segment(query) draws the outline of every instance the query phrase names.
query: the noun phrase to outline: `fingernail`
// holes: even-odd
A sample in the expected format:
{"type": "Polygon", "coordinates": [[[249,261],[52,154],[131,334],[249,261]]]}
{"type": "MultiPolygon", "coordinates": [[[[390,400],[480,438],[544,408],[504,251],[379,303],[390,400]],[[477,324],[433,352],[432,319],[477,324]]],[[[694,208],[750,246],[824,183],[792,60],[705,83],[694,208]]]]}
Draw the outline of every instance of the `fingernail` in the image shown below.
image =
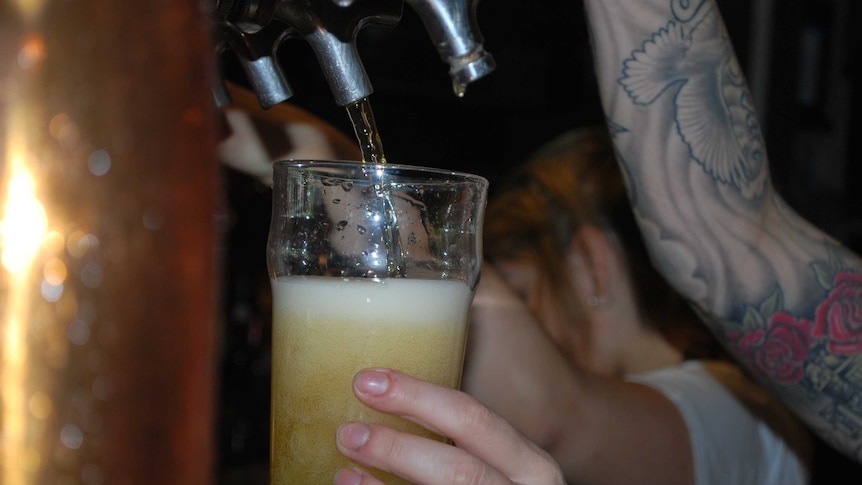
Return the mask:
{"type": "Polygon", "coordinates": [[[366,443],[370,436],[370,428],[364,424],[358,423],[350,423],[340,427],[337,434],[340,444],[346,448],[353,450],[356,450],[366,443]]]}
{"type": "Polygon", "coordinates": [[[358,392],[372,396],[381,396],[387,391],[390,381],[389,375],[381,371],[371,370],[360,372],[356,379],[355,386],[358,392]]]}
{"type": "Polygon", "coordinates": [[[343,469],[336,472],[334,479],[334,485],[359,485],[362,479],[362,475],[357,470],[351,469],[343,469]]]}

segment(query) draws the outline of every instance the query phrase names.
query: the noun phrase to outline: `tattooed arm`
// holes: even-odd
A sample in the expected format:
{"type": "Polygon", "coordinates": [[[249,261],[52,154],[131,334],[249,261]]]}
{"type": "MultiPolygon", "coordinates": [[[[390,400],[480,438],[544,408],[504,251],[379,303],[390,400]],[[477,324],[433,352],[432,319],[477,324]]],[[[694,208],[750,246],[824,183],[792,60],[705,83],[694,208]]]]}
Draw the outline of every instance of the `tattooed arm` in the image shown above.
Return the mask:
{"type": "Polygon", "coordinates": [[[654,262],[667,279],[694,304],[709,326],[739,360],[825,440],[862,463],[862,260],[800,217],[776,193],[769,175],[766,152],[750,95],[714,0],[586,0],[603,106],[630,189],[631,199],[654,262]]]}

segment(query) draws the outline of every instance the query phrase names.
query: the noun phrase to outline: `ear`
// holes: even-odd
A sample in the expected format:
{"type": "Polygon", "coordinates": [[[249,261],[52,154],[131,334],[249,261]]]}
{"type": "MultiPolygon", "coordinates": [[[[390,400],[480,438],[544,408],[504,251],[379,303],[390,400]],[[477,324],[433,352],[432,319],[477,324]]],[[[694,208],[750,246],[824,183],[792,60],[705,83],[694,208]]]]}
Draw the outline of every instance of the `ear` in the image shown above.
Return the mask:
{"type": "Polygon", "coordinates": [[[576,284],[585,301],[589,298],[597,298],[600,302],[607,296],[612,289],[613,279],[613,267],[614,249],[607,235],[600,229],[592,225],[586,225],[579,228],[572,238],[566,260],[572,281],[576,284]]]}

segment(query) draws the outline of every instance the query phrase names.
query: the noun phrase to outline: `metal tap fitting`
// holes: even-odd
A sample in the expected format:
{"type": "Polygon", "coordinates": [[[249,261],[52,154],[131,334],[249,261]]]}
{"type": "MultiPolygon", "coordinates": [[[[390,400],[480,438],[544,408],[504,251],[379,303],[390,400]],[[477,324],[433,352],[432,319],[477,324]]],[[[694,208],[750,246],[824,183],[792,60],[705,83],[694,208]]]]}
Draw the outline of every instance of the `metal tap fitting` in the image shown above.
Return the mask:
{"type": "MultiPolygon", "coordinates": [[[[223,21],[218,24],[217,28],[220,35],[219,50],[223,48],[224,43],[229,45],[236,54],[253,90],[256,94],[260,105],[265,109],[269,108],[290,98],[293,92],[286,77],[281,69],[276,57],[276,51],[282,40],[289,35],[289,28],[271,24],[258,30],[254,33],[245,32],[230,22],[223,21]]],[[[224,90],[215,89],[216,99],[219,106],[224,106],[229,99],[229,94],[224,90]]]]}
{"type": "Polygon", "coordinates": [[[305,38],[315,54],[338,106],[346,106],[369,96],[374,92],[356,48],[356,36],[362,27],[371,23],[387,26],[394,26],[400,21],[403,5],[402,0],[357,0],[344,7],[337,5],[330,0],[277,0],[273,15],[274,19],[289,25],[305,38]]]}
{"type": "MultiPolygon", "coordinates": [[[[493,58],[484,48],[482,36],[476,20],[476,11],[479,0],[405,0],[418,15],[442,59],[450,65],[450,76],[456,96],[463,96],[466,90],[466,86],[492,72],[497,67],[493,58]]],[[[342,8],[351,7],[358,0],[329,0],[342,8]]]]}
{"type": "MultiPolygon", "coordinates": [[[[291,97],[293,92],[276,58],[276,51],[282,40],[290,34],[287,26],[271,24],[271,20],[276,0],[216,0],[216,55],[229,48],[236,54],[262,107],[268,108],[291,97]]],[[[213,90],[217,106],[222,107],[228,104],[231,100],[220,71],[215,77],[213,90]]]]}
{"type": "Polygon", "coordinates": [[[484,40],[478,28],[476,20],[476,10],[479,0],[405,0],[418,14],[442,59],[450,65],[449,73],[456,96],[463,96],[468,84],[483,77],[493,71],[496,66],[494,59],[483,47],[484,40]]]}

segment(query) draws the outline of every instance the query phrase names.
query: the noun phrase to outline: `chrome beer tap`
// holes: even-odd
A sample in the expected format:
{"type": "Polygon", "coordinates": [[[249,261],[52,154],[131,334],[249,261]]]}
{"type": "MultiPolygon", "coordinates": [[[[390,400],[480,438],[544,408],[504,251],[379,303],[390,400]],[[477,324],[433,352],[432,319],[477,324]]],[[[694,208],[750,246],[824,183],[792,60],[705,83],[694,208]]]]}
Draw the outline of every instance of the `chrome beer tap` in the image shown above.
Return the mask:
{"type": "MultiPolygon", "coordinates": [[[[292,96],[293,92],[276,58],[276,52],[282,41],[290,36],[291,31],[290,26],[271,24],[272,14],[276,0],[216,0],[215,26],[216,30],[216,55],[229,49],[236,54],[262,107],[268,108],[288,99],[292,96]]],[[[213,91],[217,105],[222,108],[231,101],[220,70],[215,76],[213,91]]]]}
{"type": "Polygon", "coordinates": [[[308,42],[315,54],[337,104],[341,106],[346,106],[369,96],[373,90],[356,47],[356,37],[361,28],[372,23],[393,28],[400,21],[402,10],[401,0],[359,0],[348,6],[342,7],[329,0],[277,0],[275,6],[274,19],[292,27],[308,42]]]}
{"type": "MultiPolygon", "coordinates": [[[[371,23],[392,27],[400,20],[403,6],[401,0],[360,0],[342,8],[329,0],[219,0],[216,15],[220,33],[234,49],[249,76],[263,107],[268,107],[264,101],[273,101],[280,97],[286,100],[290,92],[287,82],[276,63],[270,62],[282,41],[300,36],[308,42],[316,56],[337,104],[342,107],[369,96],[373,90],[356,48],[355,40],[360,29],[371,23]],[[256,38],[267,30],[274,42],[271,57],[259,55],[260,46],[256,38]],[[274,96],[267,91],[273,87],[274,96]]],[[[217,84],[215,90],[217,101],[223,104],[226,94],[217,84]]]]}
{"type": "Polygon", "coordinates": [[[496,65],[492,56],[484,49],[482,36],[478,28],[476,17],[477,0],[405,0],[417,13],[442,59],[450,65],[449,73],[456,96],[463,96],[468,84],[483,77],[493,71],[496,65]]]}
{"type": "MultiPolygon", "coordinates": [[[[253,33],[245,32],[239,27],[227,21],[221,21],[216,26],[218,36],[216,40],[217,54],[230,47],[235,52],[257,98],[263,108],[269,108],[290,98],[293,92],[276,58],[276,50],[282,40],[290,35],[290,31],[272,25],[253,33]]],[[[218,76],[214,88],[215,101],[219,107],[227,106],[231,99],[222,77],[218,76]]]]}
{"type": "MultiPolygon", "coordinates": [[[[416,12],[443,60],[451,66],[449,72],[456,95],[463,96],[467,85],[492,72],[496,66],[494,59],[483,47],[484,40],[478,28],[476,18],[477,0],[404,0],[416,12]]],[[[330,0],[344,8],[351,6],[357,0],[330,0]]]]}
{"type": "MultiPolygon", "coordinates": [[[[450,67],[449,72],[456,95],[462,96],[468,84],[493,71],[495,66],[492,56],[484,50],[482,37],[476,24],[476,7],[479,0],[216,0],[221,47],[229,44],[239,57],[264,108],[290,97],[290,89],[275,59],[275,53],[282,40],[295,37],[303,37],[312,47],[338,106],[347,106],[369,96],[374,92],[356,48],[356,36],[364,26],[372,23],[392,27],[400,21],[404,1],[417,13],[441,57],[450,67]],[[269,52],[263,54],[263,43],[275,42],[269,52]]],[[[224,104],[228,94],[217,85],[214,89],[218,103],[224,104]]]]}

